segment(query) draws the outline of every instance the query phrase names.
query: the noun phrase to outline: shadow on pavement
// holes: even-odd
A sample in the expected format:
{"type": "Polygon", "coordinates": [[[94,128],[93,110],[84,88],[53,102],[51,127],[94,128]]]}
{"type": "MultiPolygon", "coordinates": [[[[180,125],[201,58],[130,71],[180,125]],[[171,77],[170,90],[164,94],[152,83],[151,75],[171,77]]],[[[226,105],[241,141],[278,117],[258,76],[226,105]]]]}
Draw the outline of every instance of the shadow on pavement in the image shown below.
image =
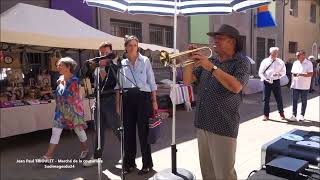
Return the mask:
{"type": "Polygon", "coordinates": [[[316,127],[320,128],[320,122],[318,121],[309,120],[299,121],[283,121],[270,119],[267,121],[271,121],[279,123],[289,124],[297,126],[308,127],[316,127]]]}
{"type": "MultiPolygon", "coordinates": [[[[1,150],[0,159],[0,167],[1,175],[0,179],[24,180],[33,179],[69,179],[84,179],[93,180],[97,179],[97,166],[88,168],[84,168],[80,162],[76,163],[74,168],[68,169],[45,168],[41,165],[37,164],[19,163],[15,162],[18,160],[32,159],[41,157],[46,152],[51,135],[51,129],[0,139],[0,146],[1,150]]],[[[105,147],[102,158],[104,162],[102,169],[109,171],[108,174],[112,174],[116,177],[121,175],[121,169],[116,166],[120,158],[120,144],[117,139],[109,129],[106,133],[105,143],[105,147]]],[[[196,130],[193,124],[194,112],[177,111],[176,118],[176,143],[179,144],[196,138],[196,130]]],[[[63,133],[55,154],[55,158],[64,159],[76,159],[79,154],[79,141],[77,136],[71,131],[63,131],[63,133]]],[[[245,122],[258,117],[262,116],[262,110],[263,106],[261,94],[244,95],[240,111],[241,123],[245,122]]],[[[162,136],[159,142],[152,146],[152,152],[154,152],[170,147],[171,143],[171,131],[172,123],[171,119],[166,119],[162,126],[162,136]]],[[[308,120],[304,122],[289,122],[276,119],[280,117],[270,117],[274,122],[292,124],[300,126],[311,126],[320,127],[319,122],[308,120]]],[[[282,90],[284,104],[284,108],[291,105],[291,93],[285,86],[282,90]]],[[[156,172],[154,171],[144,176],[137,175],[138,170],[127,175],[127,179],[147,179],[153,176],[156,172]]],[[[88,142],[91,152],[93,148],[92,141],[93,143],[94,132],[91,128],[87,130],[88,142]]],[[[270,102],[270,111],[277,111],[276,104],[273,95],[270,102]]],[[[320,95],[317,93],[308,94],[308,99],[312,99],[320,95]]],[[[141,157],[140,149],[138,144],[137,153],[137,157],[141,157]]],[[[171,166],[170,157],[163,157],[168,159],[168,168],[171,166]]],[[[111,179],[114,177],[108,177],[103,174],[103,179],[111,179]]],[[[284,112],[288,118],[292,112],[284,112]]]]}
{"type": "MultiPolygon", "coordinates": [[[[258,93],[256,94],[244,95],[243,98],[243,102],[240,107],[240,118],[241,118],[240,122],[242,123],[261,116],[261,120],[262,120],[263,112],[263,108],[262,93],[258,93]]],[[[292,105],[292,94],[291,90],[286,87],[282,87],[283,106],[284,109],[292,105]]],[[[270,114],[273,112],[277,112],[277,105],[274,97],[272,93],[270,100],[270,114]]],[[[317,97],[319,98],[320,93],[316,92],[312,92],[314,93],[308,93],[308,100],[317,97]]],[[[286,117],[286,118],[290,118],[292,114],[291,115],[292,111],[290,108],[287,112],[286,109],[284,113],[286,117]]],[[[279,114],[278,113],[276,117],[270,117],[271,119],[280,118],[279,114]]],[[[309,106],[307,106],[307,108],[312,108],[309,106]]]]}

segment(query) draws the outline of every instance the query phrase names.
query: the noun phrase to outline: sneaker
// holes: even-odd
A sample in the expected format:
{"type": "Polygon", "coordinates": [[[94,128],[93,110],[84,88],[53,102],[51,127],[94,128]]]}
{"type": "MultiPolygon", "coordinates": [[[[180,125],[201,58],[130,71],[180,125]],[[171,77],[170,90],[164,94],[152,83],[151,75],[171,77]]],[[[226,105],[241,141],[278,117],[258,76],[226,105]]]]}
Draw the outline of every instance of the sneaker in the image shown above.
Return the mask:
{"type": "Polygon", "coordinates": [[[119,159],[117,163],[120,164],[122,164],[122,159],[119,159]]]}
{"type": "Polygon", "coordinates": [[[98,165],[98,159],[94,159],[93,157],[91,158],[90,159],[83,162],[83,166],[86,167],[90,167],[98,165]]]}
{"type": "Polygon", "coordinates": [[[284,113],[285,112],[280,112],[279,115],[280,113],[281,120],[285,120],[286,119],[284,113]]]}
{"type": "Polygon", "coordinates": [[[125,174],[125,175],[130,173],[135,170],[136,167],[130,167],[128,168],[124,168],[123,170],[123,174],[125,174]]]}
{"type": "Polygon", "coordinates": [[[153,169],[151,168],[145,168],[141,169],[138,173],[138,175],[143,175],[148,173],[153,169]]]}
{"type": "Polygon", "coordinates": [[[304,121],[305,120],[303,115],[300,115],[299,120],[300,121],[304,121]]]}
{"type": "Polygon", "coordinates": [[[41,156],[43,157],[38,158],[38,162],[41,164],[49,164],[53,162],[51,157],[49,157],[45,155],[41,156]]]}
{"type": "Polygon", "coordinates": [[[265,121],[269,120],[269,117],[265,115],[264,114],[263,121],[265,121]]]}
{"type": "Polygon", "coordinates": [[[289,119],[287,120],[292,121],[298,121],[296,117],[297,116],[291,115],[293,116],[289,119]]]}
{"type": "Polygon", "coordinates": [[[85,150],[80,152],[82,153],[79,155],[79,159],[84,159],[88,156],[89,150],[85,150]]]}

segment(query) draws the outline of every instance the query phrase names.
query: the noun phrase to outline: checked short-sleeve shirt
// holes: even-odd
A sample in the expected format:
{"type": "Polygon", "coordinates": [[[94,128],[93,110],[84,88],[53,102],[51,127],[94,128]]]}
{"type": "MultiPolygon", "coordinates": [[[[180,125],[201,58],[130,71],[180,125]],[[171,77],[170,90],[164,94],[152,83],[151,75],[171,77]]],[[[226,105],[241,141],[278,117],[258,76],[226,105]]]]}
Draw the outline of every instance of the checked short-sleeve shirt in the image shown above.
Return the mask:
{"type": "MultiPolygon", "coordinates": [[[[239,107],[241,102],[241,98],[240,93],[234,93],[225,88],[210,72],[206,70],[201,67],[196,67],[193,72],[199,81],[197,101],[195,117],[195,121],[194,123],[196,128],[202,129],[222,136],[226,136],[236,138],[238,134],[240,119],[239,107]]],[[[249,72],[250,62],[245,56],[240,53],[236,53],[233,58],[224,62],[220,62],[216,56],[210,59],[218,68],[227,73],[233,76],[244,86],[248,82],[249,78],[249,72]]]]}

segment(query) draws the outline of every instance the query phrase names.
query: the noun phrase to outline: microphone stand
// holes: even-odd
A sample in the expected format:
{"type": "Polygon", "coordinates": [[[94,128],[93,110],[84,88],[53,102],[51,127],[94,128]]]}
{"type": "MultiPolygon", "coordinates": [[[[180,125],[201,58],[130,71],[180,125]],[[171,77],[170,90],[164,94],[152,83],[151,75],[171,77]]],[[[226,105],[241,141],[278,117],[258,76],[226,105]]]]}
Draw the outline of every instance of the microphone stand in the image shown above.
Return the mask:
{"type": "MultiPolygon", "coordinates": [[[[123,106],[122,99],[124,94],[124,89],[121,83],[120,82],[120,75],[124,76],[127,79],[137,87],[138,86],[122,73],[121,74],[120,69],[123,67],[120,61],[120,65],[116,65],[111,61],[109,69],[114,76],[116,80],[116,82],[119,87],[120,95],[119,102],[120,112],[119,116],[120,122],[120,128],[117,129],[120,133],[121,154],[122,169],[121,174],[121,179],[123,180],[125,179],[124,170],[123,158],[124,156],[124,136],[123,115],[123,106]],[[117,70],[117,73],[114,71],[117,70]]],[[[101,126],[100,109],[100,97],[101,93],[100,86],[100,68],[99,66],[95,72],[97,77],[96,83],[97,93],[96,108],[97,114],[97,127],[98,141],[98,145],[97,149],[99,157],[98,158],[98,180],[101,180],[101,168],[102,159],[101,161],[102,156],[101,143],[101,131],[100,124],[101,126]]]]}
{"type": "MultiPolygon", "coordinates": [[[[96,91],[96,106],[94,110],[95,112],[96,110],[96,120],[95,118],[96,124],[97,140],[97,149],[96,149],[98,157],[97,156],[98,162],[98,180],[101,180],[102,174],[102,158],[101,139],[101,119],[100,114],[101,110],[100,99],[101,92],[100,85],[100,66],[98,66],[95,69],[94,73],[96,77],[95,83],[96,91]]],[[[99,65],[99,61],[95,62],[93,63],[97,63],[99,65]]],[[[99,59],[100,60],[103,58],[99,59]]],[[[110,68],[111,70],[111,65],[110,68]]],[[[107,82],[107,79],[106,80],[107,82]]]]}
{"type": "MultiPolygon", "coordinates": [[[[96,78],[94,83],[96,88],[96,105],[94,109],[95,112],[92,112],[95,114],[96,111],[95,124],[95,128],[97,135],[97,149],[96,149],[98,157],[97,156],[98,162],[98,180],[101,180],[102,174],[102,158],[101,139],[101,119],[100,114],[101,110],[100,99],[101,92],[100,85],[100,67],[99,62],[100,60],[108,58],[108,54],[107,56],[103,56],[94,58],[86,61],[87,63],[92,62],[96,64],[96,67],[94,71],[94,75],[96,78]]],[[[112,60],[109,68],[112,69],[112,73],[114,73],[114,71],[112,68],[112,60]]],[[[107,80],[108,79],[104,80],[107,81],[107,80]]]]}
{"type": "Polygon", "coordinates": [[[96,118],[97,124],[96,128],[97,132],[97,139],[98,143],[97,150],[98,153],[97,153],[99,157],[98,158],[98,180],[101,180],[101,163],[102,165],[101,158],[102,155],[101,150],[101,131],[100,124],[101,126],[100,115],[100,67],[98,66],[95,71],[96,80],[95,85],[97,89],[96,92],[97,93],[96,98],[96,109],[95,107],[96,114],[96,118]]]}
{"type": "MultiPolygon", "coordinates": [[[[110,69],[114,76],[116,80],[116,82],[119,87],[119,99],[120,115],[119,113],[120,126],[118,129],[118,130],[120,133],[120,151],[121,155],[120,156],[122,169],[121,172],[121,179],[124,180],[125,180],[124,169],[123,156],[124,158],[124,134],[123,117],[123,104],[122,100],[123,94],[123,87],[121,83],[120,82],[120,69],[123,67],[115,65],[112,62],[110,66],[110,69]],[[115,69],[117,69],[117,73],[116,74],[115,69]]],[[[121,62],[120,63],[121,65],[121,62]]]]}
{"type": "Polygon", "coordinates": [[[119,99],[119,103],[120,111],[119,118],[121,123],[120,124],[120,128],[118,129],[120,133],[121,155],[121,164],[122,168],[121,173],[121,179],[124,180],[125,180],[123,157],[124,157],[124,135],[123,116],[123,101],[122,101],[124,94],[124,90],[123,86],[120,82],[120,75],[122,75],[124,77],[137,87],[138,87],[137,84],[136,84],[130,80],[126,75],[119,71],[124,67],[129,65],[127,65],[123,66],[120,61],[120,65],[115,65],[117,64],[110,63],[110,69],[114,76],[116,80],[117,86],[118,84],[120,94],[119,99]],[[115,69],[117,69],[117,73],[116,74],[115,69]]]}
{"type": "MultiPolygon", "coordinates": [[[[93,62],[99,65],[97,67],[96,65],[95,73],[94,71],[96,78],[95,82],[96,92],[96,106],[94,110],[96,111],[96,120],[97,142],[98,140],[97,145],[98,163],[98,180],[101,180],[102,172],[102,158],[101,139],[101,124],[100,109],[101,111],[100,102],[100,96],[101,92],[100,87],[100,70],[99,61],[103,59],[108,59],[108,58],[112,59],[115,58],[115,54],[114,53],[110,53],[107,55],[98,57],[85,61],[88,62],[93,62]]],[[[109,60],[112,62],[110,64],[113,64],[112,61],[113,60],[109,60]]],[[[111,65],[110,65],[110,69],[111,69],[111,65]]]]}

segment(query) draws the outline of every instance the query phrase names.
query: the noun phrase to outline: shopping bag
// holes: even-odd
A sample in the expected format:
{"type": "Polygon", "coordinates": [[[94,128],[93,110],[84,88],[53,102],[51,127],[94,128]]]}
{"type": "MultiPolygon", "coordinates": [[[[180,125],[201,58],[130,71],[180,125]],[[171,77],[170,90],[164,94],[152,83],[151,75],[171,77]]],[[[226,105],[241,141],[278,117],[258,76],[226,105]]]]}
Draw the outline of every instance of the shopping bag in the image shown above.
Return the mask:
{"type": "Polygon", "coordinates": [[[153,144],[157,143],[160,138],[161,134],[161,129],[162,119],[160,115],[156,113],[149,118],[149,127],[148,140],[148,144],[153,144]]]}

